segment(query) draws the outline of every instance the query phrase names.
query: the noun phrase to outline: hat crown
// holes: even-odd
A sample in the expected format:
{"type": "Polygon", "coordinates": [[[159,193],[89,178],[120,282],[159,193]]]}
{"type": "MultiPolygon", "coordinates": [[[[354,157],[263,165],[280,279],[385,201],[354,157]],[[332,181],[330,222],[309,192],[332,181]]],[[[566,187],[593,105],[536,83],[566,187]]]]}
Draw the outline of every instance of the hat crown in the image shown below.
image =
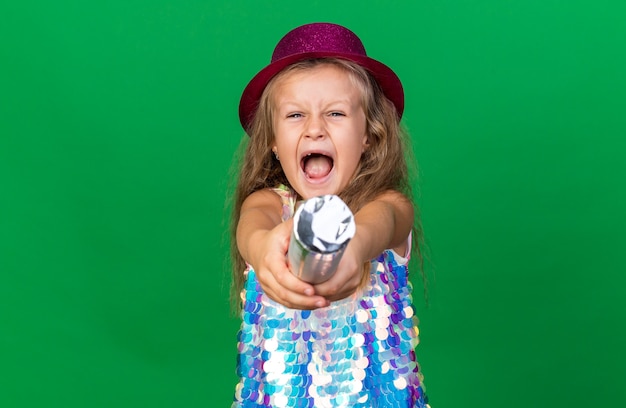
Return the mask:
{"type": "Polygon", "coordinates": [[[283,58],[299,54],[321,52],[328,52],[366,56],[366,52],[362,42],[352,31],[340,25],[329,23],[311,23],[296,28],[286,34],[279,42],[275,48],[270,62],[274,62],[283,58]]]}

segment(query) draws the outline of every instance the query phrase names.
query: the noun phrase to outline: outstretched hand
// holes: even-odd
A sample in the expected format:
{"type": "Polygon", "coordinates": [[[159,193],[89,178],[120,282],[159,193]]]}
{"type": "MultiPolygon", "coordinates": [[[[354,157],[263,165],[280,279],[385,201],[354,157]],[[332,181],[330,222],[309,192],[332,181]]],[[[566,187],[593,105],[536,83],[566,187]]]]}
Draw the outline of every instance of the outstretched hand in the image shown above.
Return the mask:
{"type": "Polygon", "coordinates": [[[315,293],[324,297],[330,301],[342,299],[354,293],[370,275],[370,260],[376,258],[384,249],[392,249],[399,253],[406,253],[409,244],[407,239],[411,230],[413,219],[413,208],[411,202],[399,192],[388,191],[365,205],[355,214],[356,230],[355,235],[350,241],[334,275],[327,281],[315,286],[315,293]]]}
{"type": "Polygon", "coordinates": [[[286,254],[288,249],[289,241],[294,220],[290,219],[267,231],[260,232],[255,238],[258,243],[254,251],[254,255],[259,255],[251,262],[258,280],[265,294],[272,299],[290,308],[301,309],[313,309],[329,305],[329,301],[317,293],[312,285],[299,279],[293,275],[288,266],[286,254]]]}
{"type": "Polygon", "coordinates": [[[365,261],[358,256],[354,243],[350,241],[339,263],[336,271],[329,280],[316,285],[314,285],[315,289],[315,293],[325,298],[329,301],[336,301],[347,297],[353,294],[361,285],[365,273],[369,273],[369,262],[365,263],[365,261]]]}

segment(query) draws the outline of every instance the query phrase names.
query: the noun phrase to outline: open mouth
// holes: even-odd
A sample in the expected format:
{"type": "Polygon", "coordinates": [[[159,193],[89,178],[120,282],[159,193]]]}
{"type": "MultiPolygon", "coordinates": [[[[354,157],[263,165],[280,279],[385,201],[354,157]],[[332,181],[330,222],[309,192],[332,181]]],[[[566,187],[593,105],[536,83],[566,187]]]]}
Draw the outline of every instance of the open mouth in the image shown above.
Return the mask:
{"type": "Polygon", "coordinates": [[[334,165],[334,161],[332,157],[321,153],[309,153],[302,158],[301,163],[301,167],[307,178],[313,179],[317,179],[322,178],[328,175],[331,171],[334,165]]]}

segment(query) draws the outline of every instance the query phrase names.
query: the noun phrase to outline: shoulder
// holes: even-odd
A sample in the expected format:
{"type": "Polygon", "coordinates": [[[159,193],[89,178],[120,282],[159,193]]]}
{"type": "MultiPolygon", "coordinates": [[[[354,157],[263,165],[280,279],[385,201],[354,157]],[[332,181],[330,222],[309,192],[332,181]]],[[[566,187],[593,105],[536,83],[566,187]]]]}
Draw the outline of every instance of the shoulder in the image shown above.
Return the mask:
{"type": "Polygon", "coordinates": [[[394,190],[387,190],[376,198],[382,201],[393,207],[395,217],[400,221],[412,225],[414,217],[414,205],[410,198],[398,191],[394,190]]]}
{"type": "Polygon", "coordinates": [[[266,208],[270,209],[275,208],[279,210],[282,208],[281,200],[280,196],[272,190],[274,189],[267,188],[255,191],[246,198],[243,202],[242,207],[242,211],[254,208],[266,208]]]}
{"type": "Polygon", "coordinates": [[[264,229],[269,230],[282,222],[282,206],[279,197],[269,189],[254,191],[244,200],[241,207],[240,214],[237,224],[237,230],[236,234],[239,243],[239,237],[244,237],[248,235],[253,231],[260,229],[264,229]]]}
{"type": "Polygon", "coordinates": [[[412,212],[413,205],[412,201],[406,195],[399,191],[390,189],[383,192],[378,195],[375,199],[383,201],[391,204],[398,207],[403,208],[410,209],[412,212]]]}

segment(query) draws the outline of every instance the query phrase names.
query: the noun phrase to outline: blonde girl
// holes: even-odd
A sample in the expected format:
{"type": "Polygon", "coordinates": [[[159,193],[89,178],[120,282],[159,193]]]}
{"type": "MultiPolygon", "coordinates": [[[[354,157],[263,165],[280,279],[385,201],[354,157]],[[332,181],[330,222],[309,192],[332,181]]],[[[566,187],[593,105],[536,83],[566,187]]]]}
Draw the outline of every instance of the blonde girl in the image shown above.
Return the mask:
{"type": "Polygon", "coordinates": [[[414,350],[419,340],[407,269],[413,239],[419,242],[421,232],[411,197],[405,156],[410,153],[399,124],[405,104],[401,82],[389,67],[367,56],[359,37],[343,26],[327,23],[313,23],[294,28],[277,43],[271,62],[252,79],[242,94],[239,111],[241,123],[249,137],[241,162],[233,205],[231,236],[233,268],[233,295],[241,306],[242,325],[238,337],[238,381],[232,407],[427,407],[427,400],[414,350]],[[356,232],[345,251],[335,274],[325,282],[313,285],[296,278],[289,269],[285,259],[296,202],[329,193],[339,195],[355,214],[356,232]]]}

